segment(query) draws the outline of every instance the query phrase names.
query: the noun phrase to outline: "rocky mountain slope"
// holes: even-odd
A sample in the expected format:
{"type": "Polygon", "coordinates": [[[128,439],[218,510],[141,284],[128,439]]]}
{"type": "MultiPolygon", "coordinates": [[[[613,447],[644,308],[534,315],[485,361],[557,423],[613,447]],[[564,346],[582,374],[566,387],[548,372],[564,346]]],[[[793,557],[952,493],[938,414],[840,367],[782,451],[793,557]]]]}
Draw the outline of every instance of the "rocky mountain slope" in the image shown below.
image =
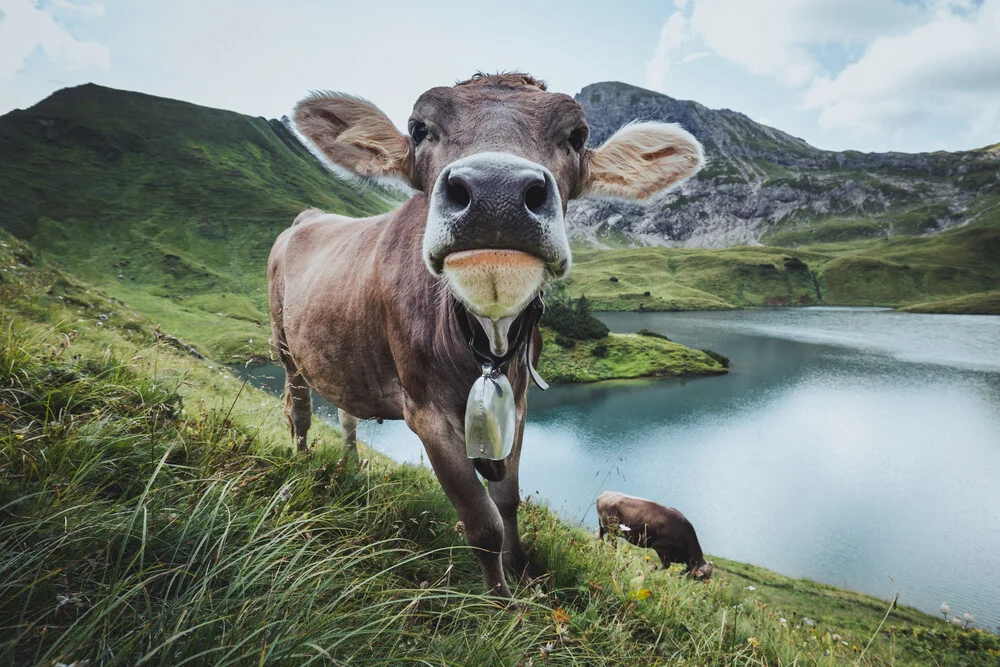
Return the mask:
{"type": "Polygon", "coordinates": [[[712,247],[762,243],[785,245],[932,233],[975,220],[984,210],[1000,204],[1000,145],[961,153],[889,153],[831,152],[814,148],[803,140],[764,125],[734,111],[709,109],[695,102],[679,100],[614,81],[587,86],[575,97],[585,109],[591,128],[591,145],[599,145],[625,123],[638,119],[679,122],[703,142],[708,163],[701,173],[674,191],[645,204],[605,199],[589,199],[571,204],[572,233],[578,244],[601,248],[651,244],[712,247]]]}

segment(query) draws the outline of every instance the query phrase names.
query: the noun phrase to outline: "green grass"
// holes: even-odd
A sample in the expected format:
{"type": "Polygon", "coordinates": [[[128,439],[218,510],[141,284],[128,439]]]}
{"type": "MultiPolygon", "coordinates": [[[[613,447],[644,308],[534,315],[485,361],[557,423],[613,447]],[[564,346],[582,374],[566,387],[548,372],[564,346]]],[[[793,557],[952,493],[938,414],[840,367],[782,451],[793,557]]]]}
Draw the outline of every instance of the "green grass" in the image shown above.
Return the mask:
{"type": "Polygon", "coordinates": [[[774,305],[804,305],[816,302],[815,286],[807,268],[786,268],[786,258],[795,257],[807,262],[812,260],[808,253],[765,247],[740,247],[714,250],[652,247],[617,251],[578,253],[571,275],[566,281],[567,292],[575,298],[585,294],[595,310],[641,310],[674,310],[729,309],[736,307],[774,305]]]}
{"type": "Polygon", "coordinates": [[[957,314],[973,314],[1000,315],[1000,291],[988,292],[968,295],[951,299],[917,304],[901,309],[905,312],[924,313],[957,314]]]}
{"type": "Polygon", "coordinates": [[[631,334],[611,334],[598,340],[575,341],[572,347],[564,348],[555,342],[556,333],[543,329],[544,347],[538,370],[547,381],[557,383],[572,382],[576,383],[645,377],[684,377],[722,374],[727,371],[721,364],[705,353],[661,338],[631,334]]]}
{"type": "Polygon", "coordinates": [[[0,225],[73,274],[150,315],[174,335],[200,341],[213,356],[224,359],[234,354],[266,353],[266,336],[251,336],[253,320],[267,321],[265,264],[273,240],[308,205],[347,215],[362,216],[390,210],[401,196],[376,188],[360,188],[328,173],[280,123],[181,102],[87,85],[60,91],[29,110],[12,112],[0,119],[0,225]],[[201,318],[205,310],[218,319],[201,318]]]}
{"type": "Polygon", "coordinates": [[[769,245],[784,247],[790,247],[814,244],[876,238],[886,235],[887,225],[884,221],[867,219],[828,219],[812,221],[790,228],[781,229],[763,234],[761,240],[769,245]]]}
{"type": "Polygon", "coordinates": [[[534,501],[520,507],[522,533],[532,566],[541,578],[516,590],[517,609],[482,595],[481,574],[434,475],[420,467],[396,464],[363,447],[361,464],[343,460],[339,434],[318,420],[313,426],[312,453],[295,457],[279,401],[240,382],[213,360],[198,360],[152,339],[152,320],[45,263],[30,263],[28,246],[2,234],[0,298],[3,324],[0,370],[0,664],[56,664],[88,659],[94,664],[301,664],[307,662],[462,665],[565,664],[606,665],[669,664],[907,664],[991,665],[1000,654],[1000,638],[957,629],[908,608],[894,609],[880,628],[889,602],[719,559],[714,581],[706,585],[654,567],[648,551],[600,542],[534,501]]]}
{"type": "Polygon", "coordinates": [[[766,246],[717,249],[673,248],[649,248],[577,252],[575,266],[565,285],[571,297],[587,296],[594,310],[691,310],[788,305],[901,306],[1000,289],[1000,208],[984,205],[981,217],[977,222],[930,236],[900,236],[890,239],[848,240],[791,248],[766,246]]]}

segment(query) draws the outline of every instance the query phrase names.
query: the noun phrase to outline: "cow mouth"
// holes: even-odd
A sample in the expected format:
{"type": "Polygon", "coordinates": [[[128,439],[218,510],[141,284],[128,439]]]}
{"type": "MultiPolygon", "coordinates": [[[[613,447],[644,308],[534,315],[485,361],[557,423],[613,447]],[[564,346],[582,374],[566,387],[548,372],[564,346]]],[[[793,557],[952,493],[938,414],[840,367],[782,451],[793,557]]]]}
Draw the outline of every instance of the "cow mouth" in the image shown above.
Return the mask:
{"type": "Polygon", "coordinates": [[[498,321],[491,320],[477,315],[471,311],[457,298],[453,298],[453,305],[460,329],[478,364],[487,364],[501,370],[521,349],[528,341],[544,309],[539,293],[517,315],[498,321]]]}
{"type": "MultiPolygon", "coordinates": [[[[500,329],[508,328],[513,321],[543,288],[548,278],[549,272],[544,261],[537,256],[523,251],[506,249],[476,249],[453,252],[444,257],[442,275],[456,299],[487,328],[500,329]]],[[[496,333],[498,341],[505,337],[499,329],[496,333]]]]}

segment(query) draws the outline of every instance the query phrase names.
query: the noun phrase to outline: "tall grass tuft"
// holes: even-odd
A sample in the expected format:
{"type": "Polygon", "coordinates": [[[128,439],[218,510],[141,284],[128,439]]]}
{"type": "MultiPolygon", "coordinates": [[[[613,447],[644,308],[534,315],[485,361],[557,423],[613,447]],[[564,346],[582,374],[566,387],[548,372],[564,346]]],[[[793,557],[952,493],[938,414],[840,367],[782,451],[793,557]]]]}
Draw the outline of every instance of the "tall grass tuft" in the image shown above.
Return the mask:
{"type": "MultiPolygon", "coordinates": [[[[920,664],[931,653],[940,664],[995,664],[1000,644],[992,634],[917,626],[896,632],[898,610],[843,615],[844,598],[836,596],[809,625],[743,583],[775,577],[774,592],[800,583],[717,558],[717,578],[707,585],[656,567],[640,548],[598,541],[537,503],[524,502],[519,516],[535,579],[518,587],[513,604],[484,595],[479,570],[437,481],[423,468],[396,464],[374,455],[354,464],[334,446],[300,458],[260,438],[260,430],[244,426],[229,402],[216,411],[178,394],[177,375],[151,375],[105,352],[74,357],[6,329],[0,354],[0,665],[176,665],[425,664],[429,665],[920,664]]],[[[826,592],[807,581],[800,601],[826,592]]]]}

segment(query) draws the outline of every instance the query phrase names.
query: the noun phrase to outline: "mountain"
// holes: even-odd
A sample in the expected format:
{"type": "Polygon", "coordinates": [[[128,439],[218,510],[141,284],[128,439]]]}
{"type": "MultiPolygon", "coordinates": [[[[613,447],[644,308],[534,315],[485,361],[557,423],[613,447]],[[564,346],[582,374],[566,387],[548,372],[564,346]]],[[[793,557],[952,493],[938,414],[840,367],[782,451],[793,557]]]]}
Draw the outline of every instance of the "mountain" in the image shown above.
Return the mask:
{"type": "Polygon", "coordinates": [[[830,152],[814,148],[805,141],[756,122],[736,111],[718,110],[621,83],[607,82],[586,86],[575,98],[586,110],[593,145],[599,145],[624,124],[636,119],[678,122],[704,143],[707,167],[681,187],[646,204],[611,200],[584,200],[571,204],[572,235],[578,244],[600,248],[636,245],[682,245],[692,247],[722,247],[743,244],[791,245],[933,233],[973,221],[1000,205],[1000,144],[979,150],[909,154],[893,153],[830,152]]]}

